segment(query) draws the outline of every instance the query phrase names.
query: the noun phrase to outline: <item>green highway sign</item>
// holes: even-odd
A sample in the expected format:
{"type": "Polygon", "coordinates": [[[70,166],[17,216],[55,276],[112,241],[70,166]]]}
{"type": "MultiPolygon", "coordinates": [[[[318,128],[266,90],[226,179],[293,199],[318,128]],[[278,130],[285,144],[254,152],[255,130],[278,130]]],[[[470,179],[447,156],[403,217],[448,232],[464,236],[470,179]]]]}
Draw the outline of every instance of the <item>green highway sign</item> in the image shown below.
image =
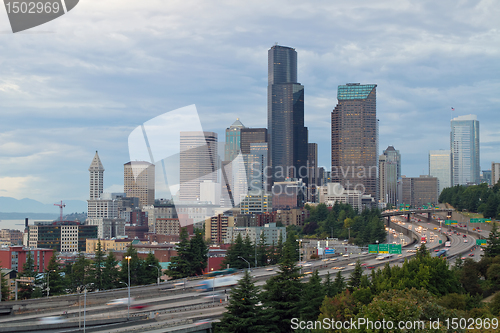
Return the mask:
{"type": "Polygon", "coordinates": [[[368,252],[371,253],[378,253],[378,244],[369,244],[368,247],[368,252]]]}
{"type": "Polygon", "coordinates": [[[483,246],[487,244],[487,240],[485,239],[476,239],[476,245],[478,245],[483,246]]]}
{"type": "Polygon", "coordinates": [[[457,225],[458,223],[458,221],[456,220],[450,220],[452,226],[453,225],[457,225]]]}
{"type": "Polygon", "coordinates": [[[439,244],[442,244],[442,240],[439,240],[439,244]]]}
{"type": "Polygon", "coordinates": [[[400,254],[402,253],[402,249],[401,244],[389,244],[389,253],[392,254],[400,254]]]}
{"type": "Polygon", "coordinates": [[[389,252],[389,244],[379,244],[379,253],[386,254],[390,253],[389,252]]]}
{"type": "Polygon", "coordinates": [[[445,220],[445,225],[451,225],[451,220],[445,220]]]}
{"type": "Polygon", "coordinates": [[[470,223],[482,223],[491,222],[491,219],[483,218],[471,218],[470,221],[470,223]]]}

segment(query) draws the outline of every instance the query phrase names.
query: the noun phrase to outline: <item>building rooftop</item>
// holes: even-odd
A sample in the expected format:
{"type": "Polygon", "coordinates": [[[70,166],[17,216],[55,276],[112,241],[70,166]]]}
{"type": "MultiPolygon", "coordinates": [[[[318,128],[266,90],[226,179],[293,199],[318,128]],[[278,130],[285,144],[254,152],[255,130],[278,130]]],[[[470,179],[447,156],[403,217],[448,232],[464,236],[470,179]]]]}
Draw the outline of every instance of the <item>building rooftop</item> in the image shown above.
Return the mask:
{"type": "Polygon", "coordinates": [[[347,100],[366,99],[373,89],[377,86],[376,84],[362,85],[358,83],[349,83],[349,84],[338,86],[338,93],[337,97],[339,101],[342,100],[347,100]]]}

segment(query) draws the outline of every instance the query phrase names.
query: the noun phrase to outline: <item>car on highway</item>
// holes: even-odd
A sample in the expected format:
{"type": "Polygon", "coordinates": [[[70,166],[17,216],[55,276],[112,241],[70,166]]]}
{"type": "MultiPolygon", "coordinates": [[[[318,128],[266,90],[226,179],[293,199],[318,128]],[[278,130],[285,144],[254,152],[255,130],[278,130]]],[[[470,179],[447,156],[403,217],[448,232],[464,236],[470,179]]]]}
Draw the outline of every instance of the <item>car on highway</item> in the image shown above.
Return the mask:
{"type": "Polygon", "coordinates": [[[67,320],[65,317],[59,316],[50,316],[46,317],[43,317],[38,320],[38,323],[41,324],[57,324],[67,322],[67,320]]]}
{"type": "Polygon", "coordinates": [[[474,256],[474,253],[470,253],[469,256],[472,257],[474,256]]]}
{"type": "Polygon", "coordinates": [[[356,263],[349,263],[348,266],[352,266],[356,265],[356,263]]]}
{"type": "Polygon", "coordinates": [[[368,263],[365,263],[361,264],[361,266],[366,266],[367,264],[368,263]]]}
{"type": "Polygon", "coordinates": [[[464,239],[464,243],[468,243],[468,240],[466,239],[464,239]]]}
{"type": "MultiPolygon", "coordinates": [[[[117,306],[124,305],[128,305],[128,298],[122,298],[118,299],[115,299],[107,303],[106,304],[106,305],[111,306],[117,306]]],[[[131,298],[130,300],[130,304],[132,304],[134,299],[135,298],[131,298]]]]}
{"type": "Polygon", "coordinates": [[[130,309],[139,310],[147,308],[151,305],[148,304],[135,304],[130,306],[130,309]]]}
{"type": "Polygon", "coordinates": [[[197,321],[194,323],[197,327],[199,325],[211,323],[214,320],[212,319],[202,319],[197,321]]]}

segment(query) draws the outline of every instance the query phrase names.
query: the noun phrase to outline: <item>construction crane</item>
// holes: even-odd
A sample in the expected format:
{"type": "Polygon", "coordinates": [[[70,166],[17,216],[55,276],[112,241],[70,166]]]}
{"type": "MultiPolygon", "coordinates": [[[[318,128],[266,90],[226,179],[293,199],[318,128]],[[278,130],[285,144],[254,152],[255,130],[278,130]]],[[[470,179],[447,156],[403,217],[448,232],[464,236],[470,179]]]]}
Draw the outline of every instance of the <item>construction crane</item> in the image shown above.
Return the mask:
{"type": "Polygon", "coordinates": [[[60,221],[63,221],[63,209],[66,205],[62,202],[62,199],[60,203],[61,204],[54,204],[55,206],[59,206],[60,208],[60,221]]]}

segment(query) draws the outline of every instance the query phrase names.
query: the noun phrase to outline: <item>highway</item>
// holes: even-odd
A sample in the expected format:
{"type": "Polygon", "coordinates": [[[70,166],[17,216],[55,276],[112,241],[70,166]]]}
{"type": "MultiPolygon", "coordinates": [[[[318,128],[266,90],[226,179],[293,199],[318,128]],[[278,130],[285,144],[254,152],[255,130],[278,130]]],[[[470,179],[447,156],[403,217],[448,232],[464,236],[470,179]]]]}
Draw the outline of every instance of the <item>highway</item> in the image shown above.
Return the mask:
{"type": "MultiPolygon", "coordinates": [[[[131,327],[136,327],[143,331],[159,329],[174,325],[180,325],[202,319],[218,317],[225,311],[225,297],[223,289],[219,290],[223,295],[222,299],[207,298],[206,294],[195,291],[195,287],[201,280],[187,280],[185,284],[174,287],[173,283],[131,288],[134,304],[147,304],[148,307],[140,309],[131,309],[130,316],[135,321],[125,322],[128,314],[126,305],[114,307],[105,304],[114,299],[127,297],[127,289],[94,293],[88,293],[85,319],[89,326],[100,322],[101,325],[86,329],[90,331],[123,332],[131,331],[131,327]]],[[[83,295],[80,296],[81,313],[79,312],[77,295],[72,295],[65,297],[51,297],[50,302],[54,302],[52,310],[47,309],[44,313],[29,311],[12,317],[0,318],[0,332],[30,332],[30,326],[37,327],[37,331],[50,332],[65,332],[78,331],[78,322],[83,326],[83,295]],[[65,323],[40,326],[39,319],[43,317],[54,316],[60,316],[65,310],[67,319],[65,323]],[[57,298],[64,301],[62,306],[55,306],[57,298]]],[[[371,273],[369,268],[383,266],[387,261],[392,265],[401,265],[405,258],[415,255],[415,248],[414,244],[406,246],[401,255],[395,255],[392,259],[376,260],[376,254],[362,254],[356,253],[345,256],[339,256],[309,262],[302,267],[302,273],[305,273],[304,280],[308,279],[310,273],[316,269],[323,278],[329,271],[332,276],[341,270],[343,277],[348,277],[354,268],[354,264],[358,259],[364,265],[366,274],[371,273]]],[[[453,263],[456,255],[462,252],[474,253],[473,259],[478,260],[480,253],[479,249],[473,252],[469,250],[475,246],[475,236],[468,235],[466,244],[462,235],[440,233],[433,228],[438,228],[439,222],[435,221],[428,222],[421,218],[415,217],[410,224],[401,216],[392,217],[392,224],[415,232],[418,227],[426,228],[412,237],[419,240],[422,235],[426,236],[429,241],[426,245],[432,253],[435,248],[441,248],[448,239],[452,242],[449,254],[453,263]]],[[[256,285],[260,286],[264,285],[266,280],[277,273],[277,267],[264,267],[251,270],[256,285]]],[[[395,237],[398,239],[402,236],[396,233],[395,237]]],[[[228,295],[230,289],[225,290],[228,295]]],[[[442,231],[447,232],[448,228],[442,231]]],[[[406,238],[409,243],[410,239],[406,238]]]]}

